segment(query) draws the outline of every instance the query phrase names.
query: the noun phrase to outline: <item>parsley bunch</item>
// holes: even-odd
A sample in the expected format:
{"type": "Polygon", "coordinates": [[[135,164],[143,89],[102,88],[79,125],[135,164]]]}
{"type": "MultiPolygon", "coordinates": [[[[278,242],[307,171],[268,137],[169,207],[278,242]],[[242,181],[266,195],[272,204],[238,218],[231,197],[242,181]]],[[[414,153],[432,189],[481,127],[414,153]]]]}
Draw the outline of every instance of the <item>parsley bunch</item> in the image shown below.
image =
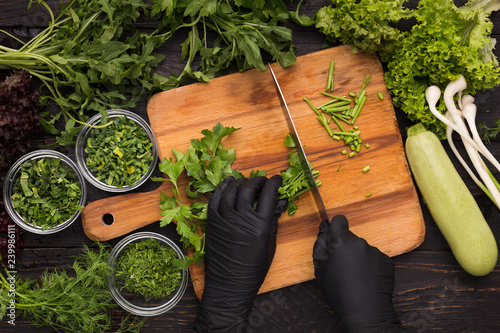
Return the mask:
{"type": "MultiPolygon", "coordinates": [[[[159,164],[159,168],[168,178],[156,177],[151,178],[157,181],[169,181],[172,185],[173,197],[161,192],[160,207],[163,215],[160,221],[160,226],[165,226],[173,221],[177,224],[176,229],[181,238],[184,248],[194,249],[193,257],[186,257],[185,268],[195,261],[199,265],[204,259],[204,252],[208,197],[214,192],[217,187],[225,178],[232,176],[237,179],[245,177],[242,173],[231,168],[237,154],[233,148],[225,149],[221,143],[223,138],[240,129],[232,127],[225,127],[218,122],[211,130],[205,129],[201,132],[205,137],[198,139],[193,139],[185,154],[172,148],[175,158],[165,159],[159,164]],[[189,178],[189,182],[184,191],[189,198],[197,199],[201,196],[204,200],[193,201],[189,206],[183,203],[179,186],[179,178],[184,172],[189,178]]],[[[279,199],[288,199],[287,211],[291,216],[297,208],[294,202],[300,194],[310,189],[298,158],[297,154],[294,150],[289,157],[290,168],[280,171],[284,182],[279,190],[279,199]]],[[[249,177],[260,176],[266,176],[266,170],[252,170],[249,177]]],[[[287,136],[284,144],[289,147],[294,147],[291,138],[287,136]]],[[[314,174],[317,178],[318,172],[314,170],[314,174]]],[[[322,184],[317,179],[317,185],[322,184]]]]}
{"type": "Polygon", "coordinates": [[[3,171],[8,169],[18,158],[27,153],[34,147],[34,136],[40,132],[41,128],[39,121],[41,105],[39,101],[39,93],[31,87],[32,79],[29,72],[20,70],[22,71],[13,71],[0,85],[0,170],[3,171]]]}

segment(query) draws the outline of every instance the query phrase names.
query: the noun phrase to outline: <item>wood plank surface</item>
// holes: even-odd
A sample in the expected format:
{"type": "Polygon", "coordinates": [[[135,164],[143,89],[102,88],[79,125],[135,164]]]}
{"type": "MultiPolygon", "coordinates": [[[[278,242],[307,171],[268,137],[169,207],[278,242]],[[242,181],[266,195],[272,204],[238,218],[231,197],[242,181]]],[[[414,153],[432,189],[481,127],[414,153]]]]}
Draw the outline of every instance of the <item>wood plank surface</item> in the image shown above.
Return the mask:
{"type": "MultiPolygon", "coordinates": [[[[284,70],[275,64],[274,68],[308,158],[319,173],[322,184],[320,191],[330,216],[345,214],[350,222],[351,230],[390,256],[398,255],[414,249],[423,241],[425,230],[419,200],[409,173],[391,100],[384,84],[383,71],[379,60],[373,56],[353,54],[349,46],[340,46],[301,56],[294,65],[284,70]],[[365,75],[372,77],[367,89],[367,101],[357,121],[363,142],[371,145],[351,158],[341,154],[344,144],[329,137],[311,109],[302,99],[307,96],[316,106],[329,99],[321,94],[325,84],[330,60],[336,61],[334,94],[341,95],[359,91],[365,75]],[[381,100],[376,96],[379,91],[386,97],[381,100]],[[366,174],[361,170],[366,166],[372,167],[366,174]]],[[[185,152],[190,144],[190,138],[199,138],[203,129],[211,129],[216,123],[241,128],[223,141],[224,146],[234,148],[238,155],[232,167],[247,175],[253,170],[266,170],[270,176],[287,167],[289,149],[284,146],[283,141],[288,131],[269,71],[251,70],[214,79],[208,83],[194,84],[156,94],[148,101],[148,117],[158,142],[160,159],[173,157],[172,148],[185,152]]],[[[306,192],[297,202],[299,208],[293,216],[286,214],[280,217],[275,258],[260,293],[313,279],[312,248],[317,235],[320,218],[311,194],[306,192]]],[[[88,237],[102,240],[116,237],[160,219],[158,206],[160,190],[172,195],[171,191],[164,185],[160,189],[150,192],[110,198],[89,204],[82,212],[82,221],[88,237]],[[114,224],[106,225],[100,221],[104,212],[114,215],[114,224]]],[[[196,294],[201,297],[204,279],[203,265],[192,265],[191,273],[196,294]]],[[[188,181],[185,177],[179,188],[185,188],[188,181]]],[[[189,203],[189,197],[182,200],[189,203]]]]}

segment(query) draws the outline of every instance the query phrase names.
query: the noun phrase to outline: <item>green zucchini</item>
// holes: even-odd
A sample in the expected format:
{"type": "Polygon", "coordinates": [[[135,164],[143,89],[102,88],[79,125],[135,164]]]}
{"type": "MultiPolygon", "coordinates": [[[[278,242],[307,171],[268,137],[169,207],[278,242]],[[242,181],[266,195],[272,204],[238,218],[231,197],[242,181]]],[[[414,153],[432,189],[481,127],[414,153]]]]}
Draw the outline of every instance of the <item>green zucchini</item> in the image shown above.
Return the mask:
{"type": "Polygon", "coordinates": [[[498,250],[495,238],[477,203],[452,163],[440,141],[434,133],[426,130],[423,124],[418,124],[409,128],[407,132],[408,136],[405,145],[406,156],[414,178],[424,200],[434,220],[450,247],[457,261],[464,270],[473,276],[485,276],[495,268],[498,256],[498,250]]]}

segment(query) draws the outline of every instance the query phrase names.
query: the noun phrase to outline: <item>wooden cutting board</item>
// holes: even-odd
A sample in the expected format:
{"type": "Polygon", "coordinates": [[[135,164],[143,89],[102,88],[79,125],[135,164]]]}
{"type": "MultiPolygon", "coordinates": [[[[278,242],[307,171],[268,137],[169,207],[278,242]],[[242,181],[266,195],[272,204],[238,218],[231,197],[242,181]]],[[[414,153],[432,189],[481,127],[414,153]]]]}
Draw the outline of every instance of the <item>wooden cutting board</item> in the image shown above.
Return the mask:
{"type": "MultiPolygon", "coordinates": [[[[390,96],[385,86],[382,67],[377,57],[352,53],[350,46],[341,46],[298,57],[296,64],[285,69],[274,63],[274,69],[310,162],[318,172],[322,183],[320,191],[331,218],[338,213],[347,216],[352,231],[391,257],[415,249],[424,239],[425,229],[419,200],[407,166],[402,142],[390,96]],[[307,96],[316,107],[329,99],[321,93],[325,86],[330,60],[335,60],[335,95],[346,95],[350,92],[358,92],[365,75],[373,76],[367,87],[367,101],[357,121],[363,142],[371,145],[352,158],[340,153],[345,147],[342,142],[332,140],[318,121],[315,114],[302,99],[307,96]],[[372,167],[366,174],[361,170],[366,166],[372,167]],[[376,96],[379,91],[385,97],[381,100],[376,96]]],[[[272,175],[287,167],[288,150],[283,143],[288,130],[269,71],[250,70],[214,79],[207,83],[196,83],[153,95],[148,104],[149,121],[159,144],[160,159],[173,157],[172,148],[185,152],[192,138],[200,138],[202,129],[210,129],[217,123],[242,128],[223,140],[224,147],[234,147],[238,155],[232,167],[248,175],[251,170],[262,169],[272,175]]],[[[318,232],[320,218],[310,193],[305,193],[297,202],[299,208],[294,216],[284,214],[279,221],[275,258],[260,292],[264,292],[313,279],[312,249],[318,232]]],[[[161,216],[159,207],[160,191],[172,195],[169,183],[165,182],[156,191],[121,195],[89,203],[82,212],[82,221],[86,233],[92,240],[109,240],[159,220],[161,216]],[[104,214],[111,214],[114,221],[110,226],[102,222],[104,214]]],[[[203,265],[190,267],[194,289],[199,298],[203,294],[204,272],[203,265]]],[[[185,178],[180,188],[187,183],[185,178]]]]}

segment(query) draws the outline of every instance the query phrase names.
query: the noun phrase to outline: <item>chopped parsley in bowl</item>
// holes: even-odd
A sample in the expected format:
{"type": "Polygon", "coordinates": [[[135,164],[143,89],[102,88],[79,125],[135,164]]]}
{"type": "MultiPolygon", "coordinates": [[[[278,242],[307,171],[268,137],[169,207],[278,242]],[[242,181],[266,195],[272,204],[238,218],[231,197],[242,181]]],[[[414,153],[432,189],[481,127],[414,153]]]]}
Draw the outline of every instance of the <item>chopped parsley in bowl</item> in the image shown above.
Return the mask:
{"type": "Polygon", "coordinates": [[[175,243],[161,234],[150,232],[139,232],[125,237],[114,246],[108,259],[108,264],[111,269],[107,277],[108,288],[115,302],[128,312],[142,316],[154,316],[166,312],[176,305],[184,295],[187,286],[188,278],[187,268],[183,268],[185,263],[185,258],[183,253],[175,243]]]}

